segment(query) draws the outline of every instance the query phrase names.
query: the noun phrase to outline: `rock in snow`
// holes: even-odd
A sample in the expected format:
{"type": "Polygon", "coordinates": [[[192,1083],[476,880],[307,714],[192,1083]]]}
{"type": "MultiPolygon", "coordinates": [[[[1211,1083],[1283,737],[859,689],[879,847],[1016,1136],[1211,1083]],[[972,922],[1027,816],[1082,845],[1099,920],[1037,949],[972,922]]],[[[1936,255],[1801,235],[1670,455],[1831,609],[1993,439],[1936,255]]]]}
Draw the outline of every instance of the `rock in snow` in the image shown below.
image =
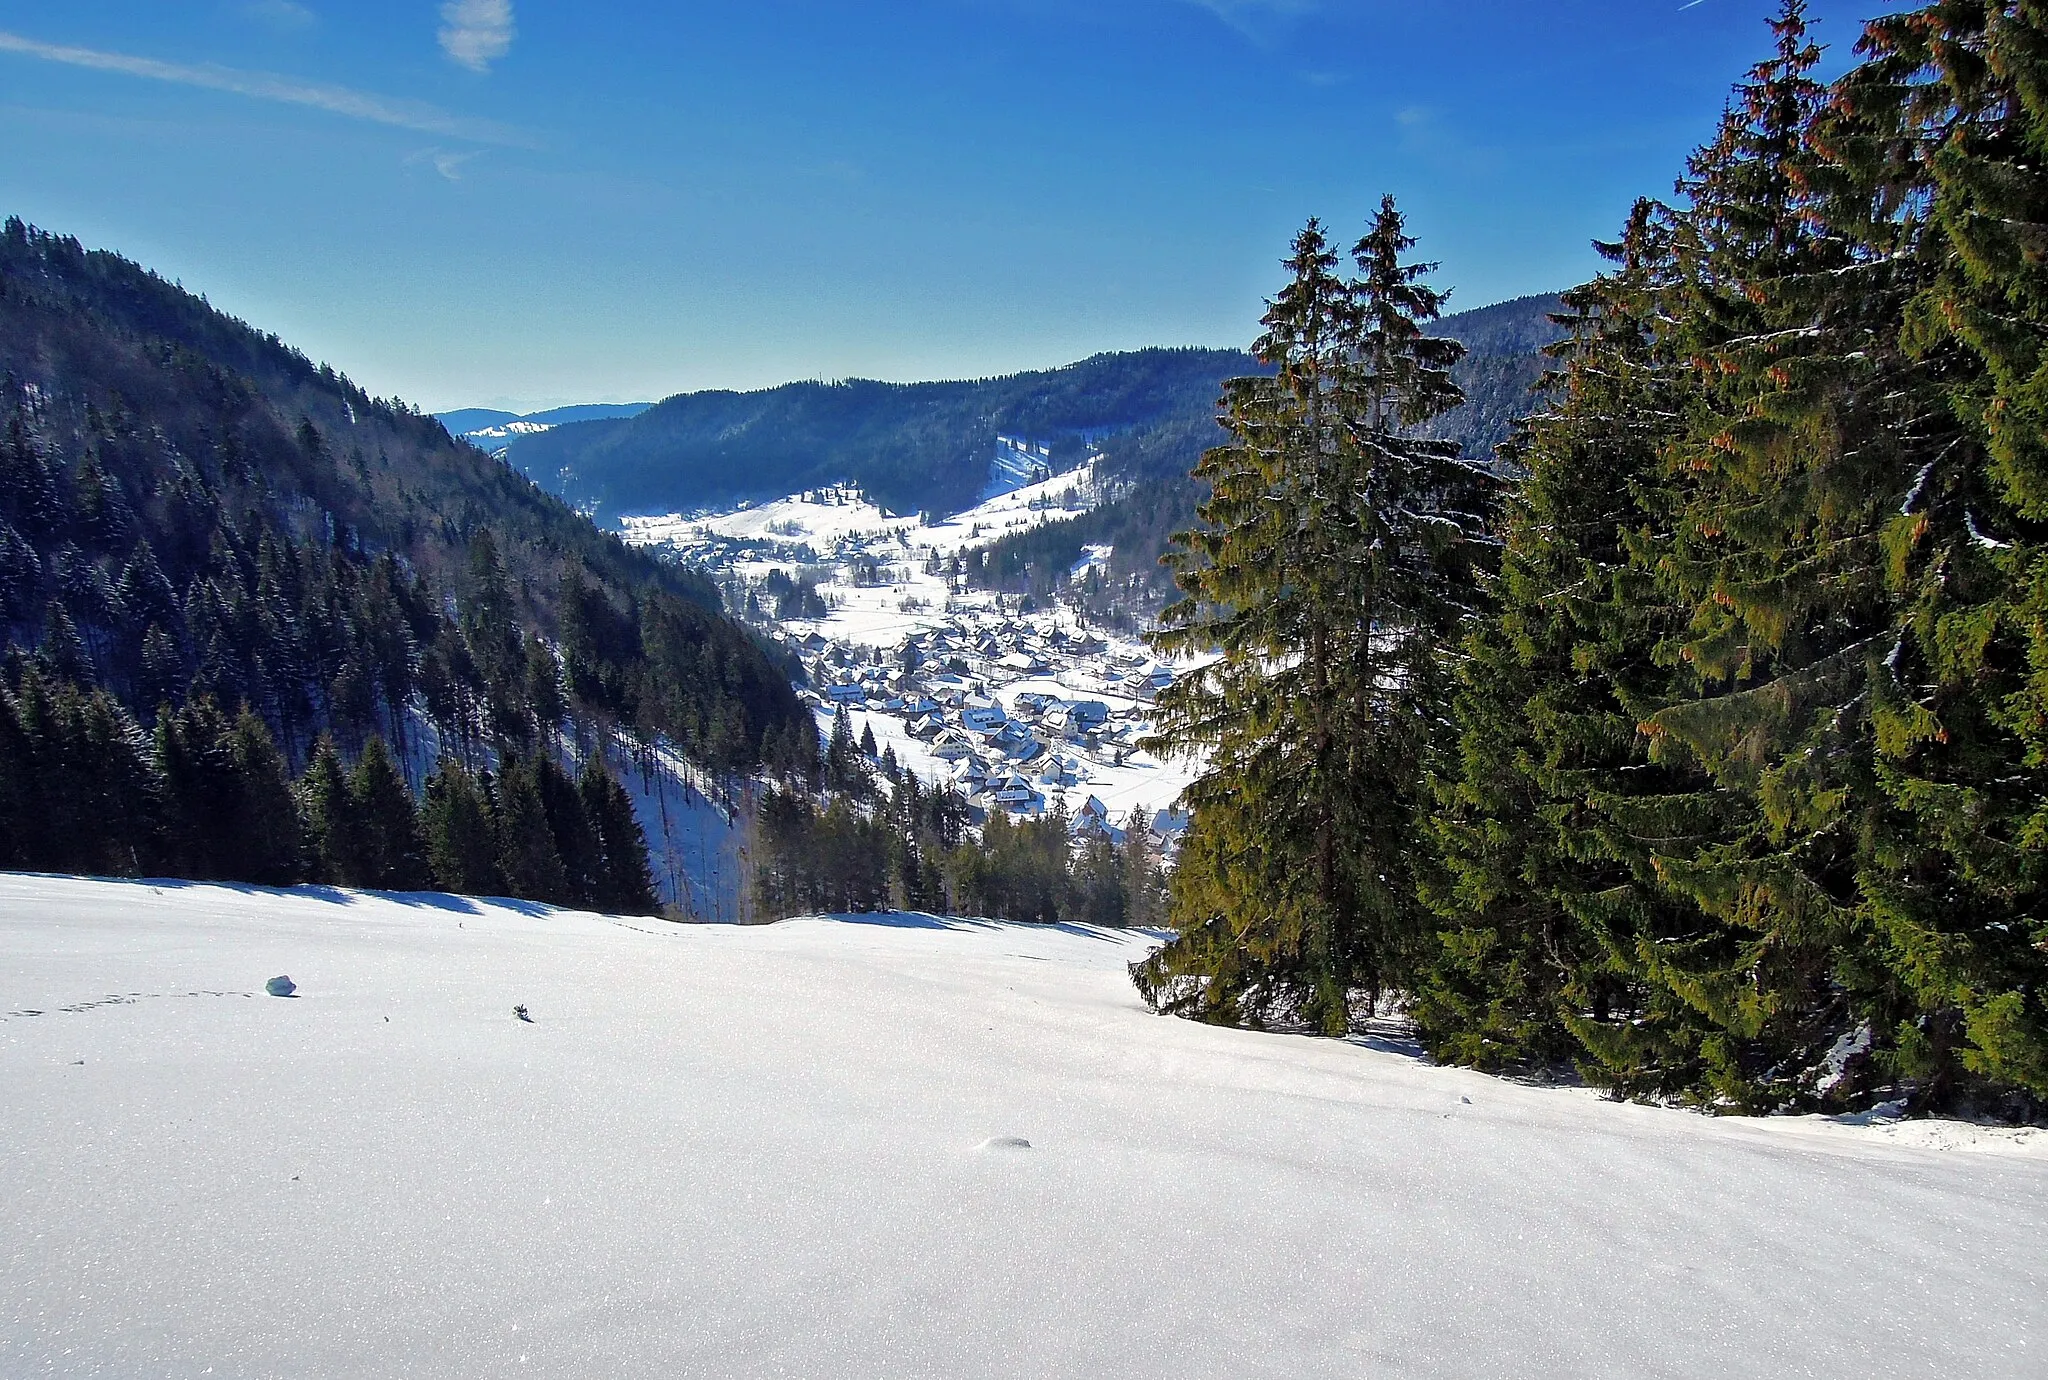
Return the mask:
{"type": "Polygon", "coordinates": [[[296,992],[296,985],[288,975],[279,975],[268,980],[265,985],[266,992],[275,997],[290,997],[296,992]]]}
{"type": "Polygon", "coordinates": [[[756,927],[659,926],[480,901],[126,884],[0,876],[0,1375],[1116,1376],[1634,1377],[2039,1377],[2048,1322],[2048,1135],[1944,1123],[1713,1119],[1433,1067],[1387,1047],[1218,1029],[1145,1013],[1124,972],[1150,936],[899,916],[756,927]],[[318,969],[322,1001],[303,1007],[221,999],[280,951],[318,969]],[[545,1041],[502,1038],[506,990],[561,1016],[545,1041]],[[1027,1128],[1036,1148],[963,1152],[1001,1127],[1027,1128]],[[114,989],[164,998],[84,1005],[114,989]]]}

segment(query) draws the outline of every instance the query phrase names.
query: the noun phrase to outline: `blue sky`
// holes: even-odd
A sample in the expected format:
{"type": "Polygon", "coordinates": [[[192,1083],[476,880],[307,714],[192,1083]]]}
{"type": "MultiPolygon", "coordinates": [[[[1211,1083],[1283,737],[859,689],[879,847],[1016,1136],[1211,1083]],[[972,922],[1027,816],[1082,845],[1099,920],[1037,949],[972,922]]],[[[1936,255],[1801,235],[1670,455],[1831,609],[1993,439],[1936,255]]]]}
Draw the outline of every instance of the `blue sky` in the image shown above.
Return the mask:
{"type": "MultiPolygon", "coordinates": [[[[1384,190],[1398,196],[1460,307],[1560,286],[1591,272],[1590,237],[1612,233],[1635,194],[1665,192],[1688,150],[1709,133],[1731,81],[1764,50],[1771,0],[852,0],[761,0],[722,6],[518,0],[0,1],[0,210],[128,254],[383,393],[433,408],[635,399],[812,377],[938,378],[1009,372],[1147,344],[1246,344],[1291,232],[1312,213],[1353,234],[1384,190]]],[[[1838,65],[1875,3],[1813,2],[1812,18],[1838,65]]]]}

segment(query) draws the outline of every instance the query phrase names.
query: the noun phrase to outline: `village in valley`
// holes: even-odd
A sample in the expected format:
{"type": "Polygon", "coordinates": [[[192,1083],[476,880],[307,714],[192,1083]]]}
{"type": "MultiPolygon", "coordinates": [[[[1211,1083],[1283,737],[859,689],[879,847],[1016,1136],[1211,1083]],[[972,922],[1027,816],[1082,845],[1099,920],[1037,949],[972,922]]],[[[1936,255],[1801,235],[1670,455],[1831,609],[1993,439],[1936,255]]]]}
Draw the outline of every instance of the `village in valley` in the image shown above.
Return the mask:
{"type": "MultiPolygon", "coordinates": [[[[801,661],[800,691],[826,735],[839,718],[876,764],[913,772],[925,784],[956,789],[978,815],[1001,810],[1019,818],[1064,812],[1078,838],[1097,833],[1119,841],[1136,825],[1170,854],[1186,822],[1177,799],[1202,764],[1184,756],[1163,760],[1144,750],[1155,695],[1194,665],[1162,663],[1141,639],[1089,626],[1078,599],[1040,601],[968,587],[960,575],[960,553],[1032,526],[1085,511],[1101,500],[1092,457],[1076,469],[1052,475],[1046,448],[1003,437],[981,504],[948,519],[892,515],[850,487],[828,487],[725,513],[625,518],[625,539],[703,571],[723,587],[729,607],[779,638],[801,661]]],[[[1108,553],[1089,549],[1068,578],[1077,589],[1108,553]]]]}

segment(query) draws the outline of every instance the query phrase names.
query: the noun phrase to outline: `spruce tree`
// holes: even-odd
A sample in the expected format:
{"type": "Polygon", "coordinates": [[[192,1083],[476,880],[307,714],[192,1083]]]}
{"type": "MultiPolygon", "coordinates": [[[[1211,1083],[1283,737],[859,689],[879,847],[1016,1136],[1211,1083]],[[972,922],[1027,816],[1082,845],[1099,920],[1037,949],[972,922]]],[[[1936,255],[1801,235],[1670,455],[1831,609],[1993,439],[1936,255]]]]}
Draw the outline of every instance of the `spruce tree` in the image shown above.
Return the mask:
{"type": "Polygon", "coordinates": [[[349,779],[348,792],[354,817],[358,821],[362,841],[359,871],[352,885],[389,890],[415,890],[427,886],[430,875],[412,793],[380,736],[371,736],[349,779]]]}
{"type": "Polygon", "coordinates": [[[1126,912],[1125,923],[1133,927],[1155,928],[1164,924],[1166,916],[1165,876],[1152,844],[1150,821],[1142,807],[1134,807],[1123,826],[1124,836],[1118,850],[1126,912]]]}
{"type": "Polygon", "coordinates": [[[32,665],[23,671],[15,694],[0,694],[0,828],[8,835],[0,850],[10,867],[104,875],[134,875],[155,866],[160,783],[142,731],[125,709],[104,690],[84,692],[68,684],[49,689],[32,665]]]}
{"type": "Polygon", "coordinates": [[[231,725],[212,698],[203,695],[158,721],[154,753],[164,780],[164,838],[166,861],[172,875],[201,880],[233,880],[228,864],[234,845],[227,835],[236,817],[236,771],[226,745],[231,725]]]}
{"type": "Polygon", "coordinates": [[[361,880],[367,873],[370,848],[367,822],[362,818],[345,769],[332,738],[322,734],[298,783],[299,804],[306,822],[310,874],[315,881],[348,887],[370,884],[361,880]]]}
{"type": "Polygon", "coordinates": [[[141,712],[152,719],[160,708],[176,704],[182,697],[186,682],[184,662],[177,647],[162,625],[151,623],[143,640],[140,663],[134,683],[134,702],[141,712]]]}
{"type": "Polygon", "coordinates": [[[1895,226],[1877,222],[1834,197],[1834,161],[1814,140],[1814,124],[1828,104],[1799,0],[1788,0],[1773,25],[1777,49],[1738,88],[1716,140],[1692,159],[1679,241],[1682,280],[1671,301],[1673,346],[1698,367],[1684,433],[1671,449],[1673,522],[1643,549],[1692,616],[1669,650],[1690,671],[1690,692],[1648,718],[1649,731],[1697,758],[1713,779],[1708,797],[1723,818],[1719,837],[1685,855],[1659,858],[1662,878],[1711,917],[1715,932],[1645,955],[1645,977],[1689,1000],[1716,1028],[1701,1046],[1706,1097],[1752,1111],[1855,1093],[1838,1054],[1894,1020],[1901,993],[1873,953],[1864,892],[1872,876],[1871,831],[1882,807],[1875,769],[1876,711],[1890,694],[1899,621],[1898,546],[1922,464],[1949,439],[1929,434],[1926,374],[1899,351],[1898,335],[1909,264],[1895,226]]]}
{"type": "Polygon", "coordinates": [[[540,789],[537,765],[531,760],[507,756],[497,780],[495,817],[498,847],[498,865],[508,893],[515,897],[568,906],[576,902],[540,789]]]}
{"type": "Polygon", "coordinates": [[[40,831],[40,782],[36,765],[36,746],[21,719],[16,694],[0,683],[0,870],[33,869],[37,864],[37,836],[40,831]]]}
{"type": "Polygon", "coordinates": [[[604,864],[601,843],[595,834],[576,785],[550,753],[544,752],[529,760],[566,879],[560,902],[581,906],[594,906],[604,864]]]}
{"type": "Polygon", "coordinates": [[[62,601],[53,599],[46,605],[43,637],[36,653],[45,673],[51,680],[89,686],[96,681],[96,670],[90,653],[76,623],[62,601]]]}
{"type": "Polygon", "coordinates": [[[245,708],[231,721],[210,698],[200,697],[158,720],[154,750],[163,782],[165,853],[174,876],[288,886],[303,877],[303,825],[284,761],[261,720],[245,708]]]}
{"type": "Polygon", "coordinates": [[[551,649],[536,636],[529,635],[526,642],[525,667],[526,698],[536,719],[545,730],[559,726],[568,711],[562,688],[563,674],[561,664],[551,649]]]}
{"type": "Polygon", "coordinates": [[[304,878],[304,827],[283,754],[277,748],[265,722],[245,705],[236,717],[227,743],[236,776],[233,815],[226,821],[232,860],[225,865],[228,874],[236,879],[274,886],[291,886],[304,878]]]}
{"type": "Polygon", "coordinates": [[[1460,400],[1448,372],[1463,347],[1421,335],[1444,298],[1422,280],[1434,266],[1405,261],[1413,244],[1390,197],[1353,253],[1364,276],[1349,281],[1317,221],[1299,234],[1253,353],[1276,374],[1230,381],[1222,402],[1229,441],[1205,454],[1194,474],[1210,488],[1200,528],[1177,536],[1172,561],[1184,597],[1167,611],[1153,643],[1168,656],[1219,649],[1222,658],[1160,693],[1154,751],[1207,747],[1210,767],[1186,792],[1194,816],[1175,876],[1172,916],[1181,936],[1133,971],[1140,989],[1158,1009],[1226,1022],[1297,1018],[1332,1035],[1351,1028],[1354,992],[1370,1003],[1404,976],[1422,929],[1414,882],[1417,789],[1441,673],[1437,648],[1467,610],[1474,473],[1461,464],[1454,444],[1416,438],[1412,432],[1460,400]]]}
{"type": "Polygon", "coordinates": [[[1495,610],[1468,634],[1452,704],[1459,740],[1432,783],[1436,805],[1430,828],[1443,868],[1426,879],[1425,894],[1446,925],[1417,989],[1413,1012],[1422,1040],[1437,1058],[1488,1067],[1549,1067],[1579,1058],[1593,1081],[1628,1092],[1677,1092],[1692,1082],[1704,1018],[1635,976],[1643,956],[1698,929],[1697,909],[1663,894],[1654,857],[1710,824],[1679,803],[1701,782],[1670,754],[1656,761],[1638,724],[1669,700],[1675,673],[1659,663],[1658,644],[1684,623],[1685,611],[1633,562],[1628,537],[1661,521],[1656,494],[1682,396],[1677,365],[1655,336],[1673,270],[1669,211],[1639,201],[1619,241],[1597,246],[1613,270],[1566,295],[1541,409],[1519,425],[1502,458],[1523,476],[1503,510],[1501,568],[1490,586],[1495,610]]]}
{"type": "Polygon", "coordinates": [[[443,757],[435,774],[427,779],[420,819],[433,883],[444,891],[473,896],[500,894],[505,891],[489,800],[479,782],[453,757],[443,757]]]}
{"type": "Polygon", "coordinates": [[[1952,0],[1874,22],[1865,35],[1866,65],[1847,77],[1822,134],[1847,165],[1845,183],[1878,249],[1892,246],[1912,289],[1900,342],[1916,369],[1913,419],[1910,486],[1887,527],[1886,550],[1899,609],[1873,690],[1876,784],[1882,799],[1860,888],[1883,965],[1910,999],[1903,1010],[1873,1012],[1876,1041],[1929,1105],[2017,1088],[2048,1099],[2048,929],[2041,898],[2048,871],[2048,278],[2039,226],[2048,222],[2048,17],[2036,4],[1993,5],[1952,0]]]}
{"type": "Polygon", "coordinates": [[[841,704],[835,712],[825,760],[825,780],[828,789],[863,796],[868,779],[852,729],[850,716],[845,706],[841,704]]]}
{"type": "Polygon", "coordinates": [[[642,915],[659,913],[650,863],[647,841],[628,794],[606,767],[601,754],[595,754],[585,763],[578,782],[578,792],[597,847],[589,898],[592,907],[611,914],[642,915]]]}
{"type": "Polygon", "coordinates": [[[74,762],[82,779],[79,795],[84,803],[88,828],[81,838],[94,851],[82,870],[120,876],[139,875],[154,867],[157,860],[156,832],[161,789],[160,775],[150,754],[148,736],[127,709],[103,689],[84,697],[76,723],[77,752],[74,762]]]}

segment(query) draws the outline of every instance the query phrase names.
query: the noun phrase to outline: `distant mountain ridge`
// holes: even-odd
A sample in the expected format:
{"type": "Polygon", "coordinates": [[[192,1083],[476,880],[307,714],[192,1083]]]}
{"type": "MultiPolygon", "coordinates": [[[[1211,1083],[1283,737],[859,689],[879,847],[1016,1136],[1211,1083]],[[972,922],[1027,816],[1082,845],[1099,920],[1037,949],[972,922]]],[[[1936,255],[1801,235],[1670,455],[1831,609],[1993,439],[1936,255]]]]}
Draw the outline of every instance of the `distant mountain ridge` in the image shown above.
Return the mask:
{"type": "Polygon", "coordinates": [[[777,497],[811,487],[849,480],[895,511],[958,511],[978,498],[999,434],[1021,435],[1052,446],[1055,462],[1080,460],[1089,441],[1111,436],[1141,447],[1151,432],[1210,414],[1219,380],[1256,367],[1247,355],[1228,350],[1152,349],[1098,356],[1060,368],[989,379],[900,384],[863,380],[798,382],[752,393],[715,391],[675,395],[630,420],[573,423],[511,441],[507,458],[539,483],[602,518],[777,497]]]}
{"type": "Polygon", "coordinates": [[[528,413],[521,413],[489,408],[462,408],[433,414],[453,436],[466,436],[523,422],[537,428],[548,428],[574,422],[627,419],[653,406],[650,402],[621,404],[574,404],[528,413]]]}
{"type": "MultiPolygon", "coordinates": [[[[606,521],[628,512],[661,512],[765,499],[840,481],[852,481],[894,511],[957,512],[977,499],[1000,433],[1051,444],[1056,459],[1077,461],[1089,441],[1105,449],[1108,475],[1136,482],[1182,480],[1214,435],[1215,404],[1224,380],[1260,369],[1242,350],[1157,348],[1099,355],[1059,368],[986,379],[899,384],[860,380],[792,383],[753,392],[712,391],[678,394],[627,418],[565,419],[541,434],[503,436],[508,460],[544,487],[606,521]]],[[[1456,372],[1469,401],[1437,423],[1436,433],[1483,454],[1503,440],[1542,369],[1541,347],[1555,336],[1556,295],[1537,295],[1463,312],[1436,322],[1431,333],[1461,338],[1470,351],[1456,372]]],[[[461,421],[486,414],[472,410],[445,415],[461,421]]]]}

